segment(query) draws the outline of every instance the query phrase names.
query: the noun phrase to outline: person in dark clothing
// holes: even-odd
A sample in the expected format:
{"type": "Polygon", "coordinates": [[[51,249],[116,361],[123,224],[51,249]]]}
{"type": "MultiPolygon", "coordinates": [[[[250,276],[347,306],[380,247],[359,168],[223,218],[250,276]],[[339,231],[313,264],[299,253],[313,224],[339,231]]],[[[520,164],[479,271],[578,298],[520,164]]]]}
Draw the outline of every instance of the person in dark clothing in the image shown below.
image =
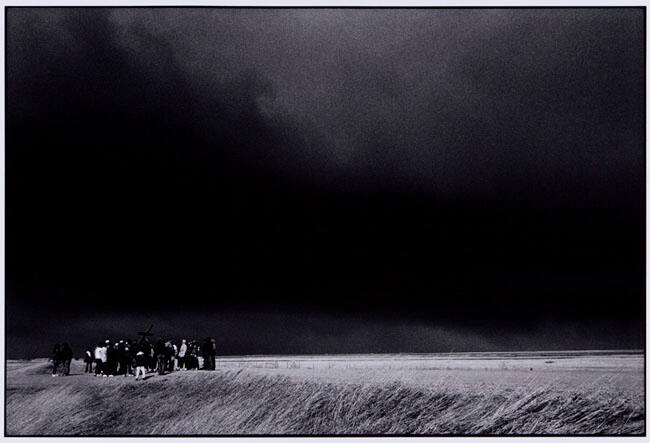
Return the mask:
{"type": "Polygon", "coordinates": [[[193,341],[189,341],[187,345],[187,349],[185,359],[185,367],[189,370],[191,370],[195,368],[194,364],[196,355],[195,350],[194,342],[193,341]]]}
{"type": "Polygon", "coordinates": [[[174,371],[176,355],[173,344],[169,341],[165,343],[166,347],[166,369],[169,373],[174,371]]]}
{"type": "Polygon", "coordinates": [[[61,375],[56,372],[60,370],[61,362],[61,349],[59,344],[55,344],[53,349],[52,358],[53,365],[52,376],[54,377],[59,375],[61,375]]]}
{"type": "Polygon", "coordinates": [[[154,352],[157,362],[157,370],[159,375],[163,375],[165,371],[166,361],[166,352],[167,354],[165,343],[160,338],[154,346],[154,352]]]}
{"type": "Polygon", "coordinates": [[[198,344],[194,341],[193,340],[190,344],[190,351],[189,365],[188,369],[198,370],[199,368],[198,352],[199,352],[198,344]]]}
{"type": "Polygon", "coordinates": [[[204,359],[203,370],[215,370],[215,353],[211,338],[206,338],[203,344],[201,349],[202,355],[204,359]]]}
{"type": "Polygon", "coordinates": [[[132,357],[133,359],[131,343],[128,339],[123,345],[122,355],[122,359],[120,365],[123,366],[123,371],[121,368],[121,371],[125,377],[132,375],[132,357]]]}
{"type": "Polygon", "coordinates": [[[132,374],[136,376],[136,355],[140,352],[142,352],[144,363],[145,370],[146,370],[147,362],[144,345],[140,343],[130,344],[130,352],[131,360],[132,374]]]}
{"type": "Polygon", "coordinates": [[[84,373],[92,373],[92,365],[94,358],[93,359],[93,354],[90,349],[86,349],[84,353],[84,362],[85,364],[84,373]]]}
{"type": "Polygon", "coordinates": [[[71,361],[73,357],[73,352],[67,342],[64,342],[61,349],[61,360],[63,368],[63,372],[62,375],[65,376],[69,375],[71,361]]]}
{"type": "Polygon", "coordinates": [[[190,340],[187,344],[187,348],[184,359],[184,364],[185,368],[189,370],[193,369],[193,346],[191,341],[190,340]]]}
{"type": "Polygon", "coordinates": [[[121,356],[121,346],[119,342],[115,342],[113,345],[114,356],[113,369],[113,375],[117,375],[121,374],[120,362],[121,356]]]}
{"type": "Polygon", "coordinates": [[[211,347],[211,366],[212,370],[216,370],[216,356],[217,352],[216,351],[217,347],[216,346],[216,340],[213,338],[210,339],[211,347]]]}
{"type": "Polygon", "coordinates": [[[123,342],[117,342],[114,344],[115,358],[115,375],[122,375],[123,367],[122,363],[123,355],[123,342]]]}
{"type": "Polygon", "coordinates": [[[169,368],[170,368],[170,364],[172,357],[171,343],[168,341],[169,342],[165,342],[165,371],[167,372],[171,372],[169,368]]]}
{"type": "Polygon", "coordinates": [[[155,353],[152,345],[149,341],[145,339],[145,341],[141,350],[144,352],[145,356],[146,363],[146,367],[147,371],[153,371],[156,365],[155,353]]]}
{"type": "Polygon", "coordinates": [[[107,361],[106,364],[106,368],[105,373],[110,377],[114,376],[117,364],[117,351],[115,348],[114,344],[110,343],[107,344],[106,357],[107,361]]]}
{"type": "Polygon", "coordinates": [[[209,360],[208,356],[209,352],[208,347],[208,343],[207,339],[205,339],[201,346],[201,355],[203,358],[203,370],[208,370],[209,368],[209,360]]]}

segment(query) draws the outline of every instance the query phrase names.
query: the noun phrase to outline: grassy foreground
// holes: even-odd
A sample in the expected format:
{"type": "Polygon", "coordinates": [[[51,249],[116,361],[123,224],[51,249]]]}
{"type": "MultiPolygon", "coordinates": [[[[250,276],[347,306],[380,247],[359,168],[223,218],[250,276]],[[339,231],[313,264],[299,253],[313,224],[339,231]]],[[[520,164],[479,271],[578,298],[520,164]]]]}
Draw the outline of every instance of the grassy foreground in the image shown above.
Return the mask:
{"type": "Polygon", "coordinates": [[[98,378],[81,375],[55,379],[47,377],[47,362],[10,372],[10,378],[24,381],[7,386],[7,435],[107,435],[144,434],[510,434],[642,434],[644,429],[644,414],[642,397],[615,395],[605,390],[586,392],[559,391],[546,386],[473,392],[454,390],[453,386],[421,389],[398,382],[384,383],[337,383],[318,380],[296,380],[280,374],[267,375],[239,369],[218,370],[214,372],[178,373],[137,382],[130,378],[98,378]],[[29,383],[24,380],[37,376],[39,383],[29,383]]]}

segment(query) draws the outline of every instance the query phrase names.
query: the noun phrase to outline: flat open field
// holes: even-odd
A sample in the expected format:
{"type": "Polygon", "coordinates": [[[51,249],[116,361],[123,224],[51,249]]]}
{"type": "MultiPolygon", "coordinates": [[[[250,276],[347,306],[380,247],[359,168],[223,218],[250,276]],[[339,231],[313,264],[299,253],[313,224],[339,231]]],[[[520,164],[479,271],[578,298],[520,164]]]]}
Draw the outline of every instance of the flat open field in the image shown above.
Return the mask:
{"type": "Polygon", "coordinates": [[[575,352],[351,355],[222,357],[218,359],[216,371],[188,371],[149,377],[145,382],[123,377],[106,378],[83,375],[81,363],[73,361],[72,376],[51,378],[49,364],[46,360],[7,361],[7,401],[6,418],[8,435],[92,435],[325,434],[644,434],[644,354],[632,351],[582,351],[575,352]]]}

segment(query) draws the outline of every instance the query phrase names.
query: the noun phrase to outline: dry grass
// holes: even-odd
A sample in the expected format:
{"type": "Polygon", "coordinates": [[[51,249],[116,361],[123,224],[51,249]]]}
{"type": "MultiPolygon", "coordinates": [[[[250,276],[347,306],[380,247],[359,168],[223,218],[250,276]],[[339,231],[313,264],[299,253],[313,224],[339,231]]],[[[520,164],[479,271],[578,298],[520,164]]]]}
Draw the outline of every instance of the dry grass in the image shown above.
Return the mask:
{"type": "Polygon", "coordinates": [[[453,383],[419,388],[399,382],[375,383],[372,379],[362,383],[339,383],[314,379],[301,380],[278,374],[265,375],[247,370],[222,370],[211,373],[177,373],[140,382],[129,379],[112,379],[81,376],[54,379],[46,377],[48,366],[43,363],[9,369],[9,379],[18,381],[7,385],[7,430],[10,435],[230,434],[602,434],[642,434],[644,430],[643,396],[630,394],[618,395],[607,390],[559,391],[548,385],[495,389],[478,392],[455,390],[453,383]],[[38,378],[42,383],[26,382],[26,378],[38,378]]]}

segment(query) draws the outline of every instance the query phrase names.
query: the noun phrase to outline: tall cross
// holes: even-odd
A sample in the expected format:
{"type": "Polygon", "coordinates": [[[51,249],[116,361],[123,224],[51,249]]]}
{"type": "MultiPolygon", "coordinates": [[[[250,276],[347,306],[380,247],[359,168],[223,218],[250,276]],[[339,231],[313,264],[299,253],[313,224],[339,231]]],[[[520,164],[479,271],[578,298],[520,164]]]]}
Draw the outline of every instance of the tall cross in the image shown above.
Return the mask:
{"type": "Polygon", "coordinates": [[[146,331],[139,331],[138,333],[141,337],[138,343],[141,344],[144,342],[146,337],[154,335],[151,333],[152,327],[153,329],[153,325],[152,323],[146,331]]]}

